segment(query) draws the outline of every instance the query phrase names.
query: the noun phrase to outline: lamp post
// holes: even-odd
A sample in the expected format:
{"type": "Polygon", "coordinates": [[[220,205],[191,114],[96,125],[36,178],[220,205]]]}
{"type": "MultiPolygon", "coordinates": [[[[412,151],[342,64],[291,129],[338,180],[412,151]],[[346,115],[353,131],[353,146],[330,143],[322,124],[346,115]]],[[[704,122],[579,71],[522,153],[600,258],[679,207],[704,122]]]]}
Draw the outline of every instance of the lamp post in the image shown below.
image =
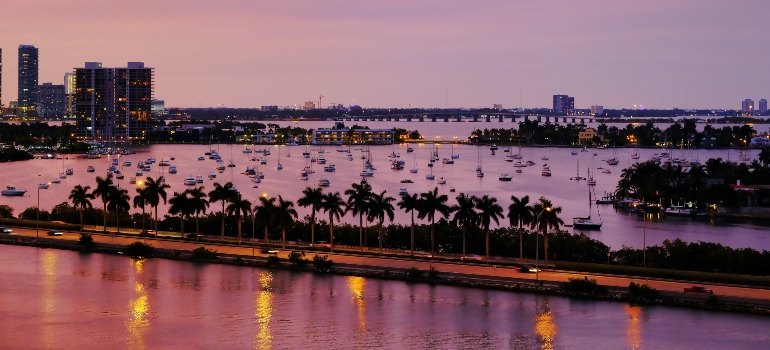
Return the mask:
{"type": "Polygon", "coordinates": [[[646,211],[647,210],[643,211],[643,259],[643,267],[647,268],[646,267],[646,211]]]}
{"type": "MultiPolygon", "coordinates": [[[[535,266],[536,274],[536,282],[538,282],[539,278],[539,234],[540,233],[536,232],[536,268],[535,266]]],[[[552,207],[545,207],[537,216],[537,220],[538,222],[542,215],[545,211],[551,212],[552,208],[552,207]]],[[[544,235],[545,233],[545,228],[544,230],[544,235]]]]}
{"type": "Polygon", "coordinates": [[[256,255],[255,254],[255,221],[256,213],[254,212],[252,212],[252,256],[256,255]]]}

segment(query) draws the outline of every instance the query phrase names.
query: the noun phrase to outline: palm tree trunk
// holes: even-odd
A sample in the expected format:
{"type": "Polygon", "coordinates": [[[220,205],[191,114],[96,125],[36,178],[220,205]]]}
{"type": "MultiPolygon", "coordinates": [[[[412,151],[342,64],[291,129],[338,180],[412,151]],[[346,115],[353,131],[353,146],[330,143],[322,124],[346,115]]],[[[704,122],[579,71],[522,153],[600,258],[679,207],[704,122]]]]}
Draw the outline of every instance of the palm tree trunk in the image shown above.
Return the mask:
{"type": "Polygon", "coordinates": [[[548,237],[546,232],[544,232],[544,268],[547,268],[548,256],[548,237]]]}
{"type": "Polygon", "coordinates": [[[314,238],[315,220],[315,210],[313,210],[311,216],[311,246],[314,246],[315,241],[314,238]]]}
{"type": "Polygon", "coordinates": [[[330,241],[329,239],[330,245],[330,251],[333,252],[333,246],[334,248],[333,239],[333,217],[330,213],[330,226],[329,224],[330,232],[330,241]]]}
{"type": "Polygon", "coordinates": [[[520,262],[524,261],[523,260],[523,230],[521,226],[519,228],[520,247],[520,262]]]}
{"type": "Polygon", "coordinates": [[[381,221],[378,226],[378,235],[379,245],[380,255],[382,255],[383,251],[382,231],[382,221],[381,221]]]}
{"type": "Polygon", "coordinates": [[[120,212],[118,211],[116,215],[116,223],[117,229],[116,227],[117,233],[117,234],[121,233],[119,231],[120,226],[119,225],[119,220],[120,212]]]}
{"type": "Polygon", "coordinates": [[[489,252],[489,232],[488,228],[485,227],[485,231],[486,243],[486,261],[489,262],[490,255],[489,252]]]}
{"type": "Polygon", "coordinates": [[[185,218],[183,214],[181,217],[181,222],[180,226],[181,236],[184,237],[185,232],[184,228],[185,218]]]}
{"type": "Polygon", "coordinates": [[[241,231],[242,225],[242,220],[241,222],[240,217],[238,217],[237,220],[238,233],[238,237],[239,243],[241,243],[242,235],[241,231]]]}
{"type": "Polygon", "coordinates": [[[158,224],[158,206],[155,206],[154,210],[155,210],[154,226],[155,230],[155,235],[157,238],[158,224]]]}
{"type": "Polygon", "coordinates": [[[196,215],[196,234],[199,233],[199,215],[196,215]]]}
{"type": "Polygon", "coordinates": [[[286,239],[285,228],[282,227],[281,229],[282,231],[282,244],[284,250],[286,247],[286,239]]]}
{"type": "Polygon", "coordinates": [[[103,222],[104,220],[103,232],[106,233],[107,219],[107,212],[106,207],[106,203],[105,201],[103,208],[103,222]]]}
{"type": "Polygon", "coordinates": [[[363,252],[363,219],[362,212],[359,216],[360,221],[359,226],[359,230],[360,236],[359,234],[360,251],[363,252]]]}
{"type": "Polygon", "coordinates": [[[268,243],[269,237],[268,238],[269,229],[268,225],[265,225],[265,243],[268,243]]]}
{"type": "Polygon", "coordinates": [[[224,240],[225,224],[225,204],[223,199],[222,204],[222,213],[221,232],[221,236],[222,240],[224,240]]]}
{"type": "Polygon", "coordinates": [[[414,250],[415,233],[414,218],[414,210],[412,210],[411,213],[411,245],[410,256],[413,256],[414,250]]]}
{"type": "Polygon", "coordinates": [[[144,206],[142,206],[142,232],[145,232],[146,230],[145,222],[146,216],[146,212],[144,206]]]}
{"type": "Polygon", "coordinates": [[[83,209],[81,206],[80,211],[80,230],[82,233],[83,227],[83,209]]]}
{"type": "Polygon", "coordinates": [[[467,225],[463,224],[462,229],[463,236],[462,241],[462,257],[465,257],[466,255],[466,226],[467,225]]]}
{"type": "Polygon", "coordinates": [[[434,248],[435,247],[434,242],[434,221],[432,218],[431,223],[431,228],[430,226],[431,234],[431,256],[432,258],[435,257],[435,253],[434,248]]]}

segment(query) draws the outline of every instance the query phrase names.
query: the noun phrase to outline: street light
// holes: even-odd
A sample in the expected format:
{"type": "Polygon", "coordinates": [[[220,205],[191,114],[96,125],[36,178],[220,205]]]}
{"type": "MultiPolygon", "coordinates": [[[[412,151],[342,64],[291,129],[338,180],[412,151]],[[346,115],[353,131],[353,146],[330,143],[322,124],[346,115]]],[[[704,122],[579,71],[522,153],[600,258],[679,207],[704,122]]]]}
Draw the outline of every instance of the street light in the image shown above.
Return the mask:
{"type": "MultiPolygon", "coordinates": [[[[536,282],[538,282],[539,278],[539,234],[536,230],[536,264],[535,268],[536,272],[536,282]]],[[[537,216],[536,223],[540,218],[545,211],[551,212],[552,208],[553,207],[545,207],[537,216]]]]}
{"type": "MultiPolygon", "coordinates": [[[[39,238],[39,225],[40,207],[39,209],[40,203],[40,191],[41,187],[42,186],[38,185],[37,192],[37,200],[36,221],[36,238],[39,238]]],[[[46,185],[50,185],[52,183],[47,181],[46,185]]]]}

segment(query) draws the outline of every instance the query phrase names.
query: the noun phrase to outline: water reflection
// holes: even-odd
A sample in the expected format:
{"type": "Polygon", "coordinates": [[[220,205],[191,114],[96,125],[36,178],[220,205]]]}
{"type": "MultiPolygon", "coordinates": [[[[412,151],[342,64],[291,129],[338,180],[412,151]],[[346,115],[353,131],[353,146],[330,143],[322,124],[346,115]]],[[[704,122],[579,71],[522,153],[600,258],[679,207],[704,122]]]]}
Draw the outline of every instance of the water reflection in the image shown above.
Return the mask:
{"type": "Polygon", "coordinates": [[[535,333],[539,338],[541,345],[541,349],[551,350],[554,349],[554,341],[557,334],[557,327],[554,321],[554,316],[548,304],[548,300],[544,300],[537,305],[536,315],[534,319],[535,323],[535,333]]]}
{"type": "Polygon", "coordinates": [[[46,348],[54,348],[56,338],[53,326],[56,322],[56,307],[55,309],[57,279],[56,275],[57,253],[53,250],[48,249],[43,251],[42,261],[43,265],[43,285],[42,306],[44,318],[43,339],[46,348]]]}
{"type": "Polygon", "coordinates": [[[273,280],[273,273],[268,271],[261,271],[259,274],[259,281],[260,289],[257,293],[256,300],[255,311],[256,320],[258,327],[258,331],[255,337],[254,345],[255,349],[271,349],[272,345],[272,336],[270,330],[270,323],[272,312],[273,293],[271,289],[271,285],[273,280]]]}
{"type": "Polygon", "coordinates": [[[638,306],[625,305],[624,309],[628,317],[626,328],[626,335],[627,343],[631,349],[641,349],[642,338],[641,335],[641,322],[642,308],[638,306]]]}
{"type": "Polygon", "coordinates": [[[365,304],[365,301],[363,297],[366,283],[366,279],[362,277],[350,276],[347,279],[347,285],[351,292],[353,296],[353,301],[355,301],[357,306],[358,318],[358,333],[362,334],[366,332],[365,304]]]}
{"type": "MultiPolygon", "coordinates": [[[[149,329],[150,324],[149,319],[149,311],[150,307],[146,287],[143,283],[137,281],[134,285],[135,298],[129,301],[129,318],[126,322],[126,327],[128,332],[127,345],[128,349],[146,349],[144,336],[149,329]]],[[[139,275],[142,274],[144,261],[141,259],[131,259],[130,263],[136,272],[136,279],[139,280],[139,275]]]]}

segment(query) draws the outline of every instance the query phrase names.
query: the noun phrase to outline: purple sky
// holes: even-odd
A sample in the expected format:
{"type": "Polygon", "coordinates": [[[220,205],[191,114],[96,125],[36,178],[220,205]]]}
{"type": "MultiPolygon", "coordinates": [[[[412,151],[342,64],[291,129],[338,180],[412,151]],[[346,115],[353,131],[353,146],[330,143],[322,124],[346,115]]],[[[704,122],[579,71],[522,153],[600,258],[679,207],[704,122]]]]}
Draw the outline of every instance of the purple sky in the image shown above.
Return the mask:
{"type": "Polygon", "coordinates": [[[612,109],[642,104],[647,108],[739,108],[743,98],[770,98],[767,81],[770,76],[770,1],[766,0],[495,0],[473,1],[439,0],[390,0],[386,1],[318,0],[143,0],[121,1],[89,0],[4,0],[0,14],[0,46],[3,50],[3,103],[16,98],[17,45],[30,43],[40,49],[40,82],[62,83],[64,73],[89,61],[101,61],[107,66],[124,66],[127,61],[142,61],[156,69],[155,97],[166,101],[166,107],[291,105],[324,96],[324,106],[331,102],[376,107],[488,107],[497,102],[507,107],[547,107],[554,93],[574,96],[578,109],[600,104],[612,109]]]}

